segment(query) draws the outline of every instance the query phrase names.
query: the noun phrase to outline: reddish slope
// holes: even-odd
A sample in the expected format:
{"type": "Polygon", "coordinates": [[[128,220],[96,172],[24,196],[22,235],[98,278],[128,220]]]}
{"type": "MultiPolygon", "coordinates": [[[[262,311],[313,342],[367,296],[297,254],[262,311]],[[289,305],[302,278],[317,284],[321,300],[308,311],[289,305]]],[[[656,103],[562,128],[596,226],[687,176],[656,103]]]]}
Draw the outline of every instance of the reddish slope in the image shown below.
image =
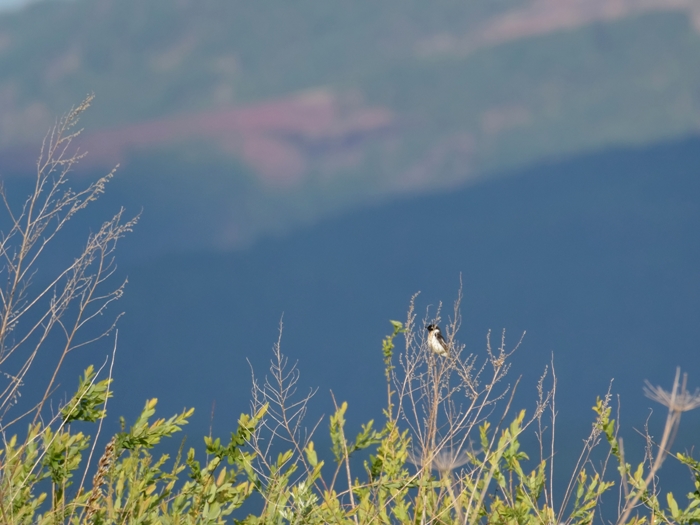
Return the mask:
{"type": "Polygon", "coordinates": [[[155,120],[89,134],[80,139],[81,147],[89,151],[90,164],[109,165],[122,161],[129,152],[197,140],[211,140],[225,151],[243,159],[267,182],[273,185],[288,185],[299,181],[315,157],[341,154],[349,142],[355,144],[380,132],[388,132],[395,118],[388,109],[377,107],[365,107],[358,104],[343,105],[338,97],[325,89],[252,105],[155,120]]]}

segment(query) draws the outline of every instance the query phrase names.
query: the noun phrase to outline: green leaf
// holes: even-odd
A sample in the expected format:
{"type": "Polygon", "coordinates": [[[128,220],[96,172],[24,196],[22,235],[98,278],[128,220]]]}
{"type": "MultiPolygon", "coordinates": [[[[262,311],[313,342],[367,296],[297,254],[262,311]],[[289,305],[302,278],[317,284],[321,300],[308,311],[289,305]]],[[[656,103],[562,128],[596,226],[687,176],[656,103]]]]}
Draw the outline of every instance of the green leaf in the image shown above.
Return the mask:
{"type": "Polygon", "coordinates": [[[112,379],[106,379],[98,382],[94,382],[95,376],[94,368],[91,364],[85,371],[83,377],[79,379],[79,384],[78,389],[72,398],[61,410],[61,415],[65,423],[68,424],[74,421],[94,422],[105,417],[105,411],[101,408],[108,398],[112,397],[112,392],[108,389],[112,379]]]}
{"type": "Polygon", "coordinates": [[[667,500],[668,506],[672,516],[676,520],[678,520],[681,514],[677,503],[672,493],[668,492],[667,495],[667,500]]]}
{"type": "Polygon", "coordinates": [[[330,435],[332,443],[332,450],[336,462],[339,463],[344,460],[347,448],[347,444],[344,435],[344,428],[345,422],[344,415],[348,407],[347,402],[343,402],[340,407],[338,407],[335,413],[330,418],[330,435]]]}
{"type": "Polygon", "coordinates": [[[318,463],[318,460],[316,452],[314,449],[314,445],[313,441],[310,441],[305,449],[305,453],[308,461],[311,466],[315,468],[318,463]]]}

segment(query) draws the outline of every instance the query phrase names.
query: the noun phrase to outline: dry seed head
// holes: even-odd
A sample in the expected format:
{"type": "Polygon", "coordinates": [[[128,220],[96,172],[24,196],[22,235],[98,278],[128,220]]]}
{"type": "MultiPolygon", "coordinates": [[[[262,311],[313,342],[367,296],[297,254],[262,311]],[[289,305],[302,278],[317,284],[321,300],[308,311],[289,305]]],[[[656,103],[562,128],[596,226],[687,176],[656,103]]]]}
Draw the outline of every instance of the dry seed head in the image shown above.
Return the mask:
{"type": "Polygon", "coordinates": [[[682,413],[700,407],[700,389],[696,389],[692,394],[686,390],[687,374],[684,374],[682,385],[679,381],[680,369],[678,369],[675,377],[673,388],[671,392],[665,391],[661,386],[654,386],[647,380],[644,389],[645,396],[665,406],[673,412],[682,413]]]}
{"type": "Polygon", "coordinates": [[[114,459],[114,455],[116,440],[116,436],[113,436],[107,445],[104,452],[99,461],[97,471],[93,479],[93,486],[91,494],[86,505],[87,508],[85,517],[86,523],[95,514],[98,509],[96,504],[98,500],[102,495],[101,487],[104,482],[105,477],[114,459]]]}
{"type": "MultiPolygon", "coordinates": [[[[468,454],[462,449],[453,449],[445,447],[434,454],[430,463],[430,467],[435,470],[443,474],[453,471],[466,464],[470,461],[468,454]]],[[[423,456],[410,451],[408,459],[410,462],[419,467],[424,467],[423,462],[423,456]]]]}

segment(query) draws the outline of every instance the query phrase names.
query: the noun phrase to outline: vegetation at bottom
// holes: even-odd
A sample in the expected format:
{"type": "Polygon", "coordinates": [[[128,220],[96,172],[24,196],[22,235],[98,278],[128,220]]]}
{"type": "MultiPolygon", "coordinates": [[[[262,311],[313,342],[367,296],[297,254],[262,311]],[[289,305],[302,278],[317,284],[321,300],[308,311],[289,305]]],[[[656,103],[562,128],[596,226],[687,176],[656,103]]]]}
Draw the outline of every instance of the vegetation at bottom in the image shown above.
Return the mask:
{"type": "Polygon", "coordinates": [[[520,344],[507,345],[504,332],[495,346],[488,334],[483,355],[468,353],[459,341],[461,292],[449,314],[440,307],[419,317],[413,296],[405,321],[391,321],[392,330],[381,343],[386,382],[386,399],[381,422],[370,420],[356,430],[346,425],[347,402],[337,402],[328,420],[308,421],[307,410],[314,393],[298,395],[300,372],[281,351],[281,334],[273,348],[270,370],[263,378],[253,377],[250,412],[241,415],[228,443],[205,435],[203,446],[180,450],[174,458],[156,452],[159,443],[181,431],[194,409],[165,418],[156,416],[156,399],[147,400],[138,419],[112,436],[101,435],[110,397],[118,315],[104,325],[111,304],[122,295],[125,283],[114,283],[114,251],[118,242],[137,223],[120,212],[89,236],[82,253],[64,268],[42,272],[42,264],[61,230],[104,191],[112,173],[76,192],[68,186],[68,174],[82,155],[72,149],[78,118],[89,105],[90,98],[62,118],[46,138],[39,158],[34,192],[17,208],[2,190],[6,211],[0,245],[2,283],[0,325],[0,522],[10,525],[72,523],[214,524],[232,522],[250,524],[370,524],[384,523],[584,525],[598,520],[621,524],[700,523],[700,462],[689,455],[670,452],[683,413],[700,406],[700,395],[687,391],[687,378],[678,370],[670,391],[647,384],[646,395],[669,410],[660,440],[646,433],[646,455],[634,463],[626,457],[608,392],[594,404],[591,429],[571,474],[555,480],[553,462],[557,449],[573,444],[555,442],[557,374],[548,366],[537,384],[538,396],[532,414],[514,406],[518,381],[507,383],[511,357],[520,344]],[[86,352],[100,341],[114,341],[112,359],[99,368],[87,367],[72,398],[56,405],[57,374],[76,349],[86,352]],[[659,488],[659,472],[666,458],[685,464],[696,479],[685,505],[659,488]],[[28,408],[20,397],[34,367],[43,362],[54,362],[54,371],[37,402],[28,408]],[[449,354],[441,357],[429,351],[423,326],[443,322],[449,354]],[[520,441],[528,431],[537,437],[535,450],[522,450],[520,441]],[[316,450],[319,433],[329,432],[331,451],[316,450]],[[600,515],[603,497],[617,512],[600,515]]]}

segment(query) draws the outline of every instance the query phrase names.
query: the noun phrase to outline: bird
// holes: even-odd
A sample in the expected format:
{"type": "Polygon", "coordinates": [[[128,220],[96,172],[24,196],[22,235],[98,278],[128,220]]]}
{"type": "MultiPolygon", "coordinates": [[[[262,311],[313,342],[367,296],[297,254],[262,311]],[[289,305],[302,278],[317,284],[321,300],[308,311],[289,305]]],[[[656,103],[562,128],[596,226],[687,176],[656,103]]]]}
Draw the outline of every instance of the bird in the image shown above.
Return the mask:
{"type": "Polygon", "coordinates": [[[428,335],[427,343],[430,350],[436,354],[443,357],[449,355],[449,347],[442,335],[438,326],[434,324],[429,324],[426,328],[428,335]]]}

